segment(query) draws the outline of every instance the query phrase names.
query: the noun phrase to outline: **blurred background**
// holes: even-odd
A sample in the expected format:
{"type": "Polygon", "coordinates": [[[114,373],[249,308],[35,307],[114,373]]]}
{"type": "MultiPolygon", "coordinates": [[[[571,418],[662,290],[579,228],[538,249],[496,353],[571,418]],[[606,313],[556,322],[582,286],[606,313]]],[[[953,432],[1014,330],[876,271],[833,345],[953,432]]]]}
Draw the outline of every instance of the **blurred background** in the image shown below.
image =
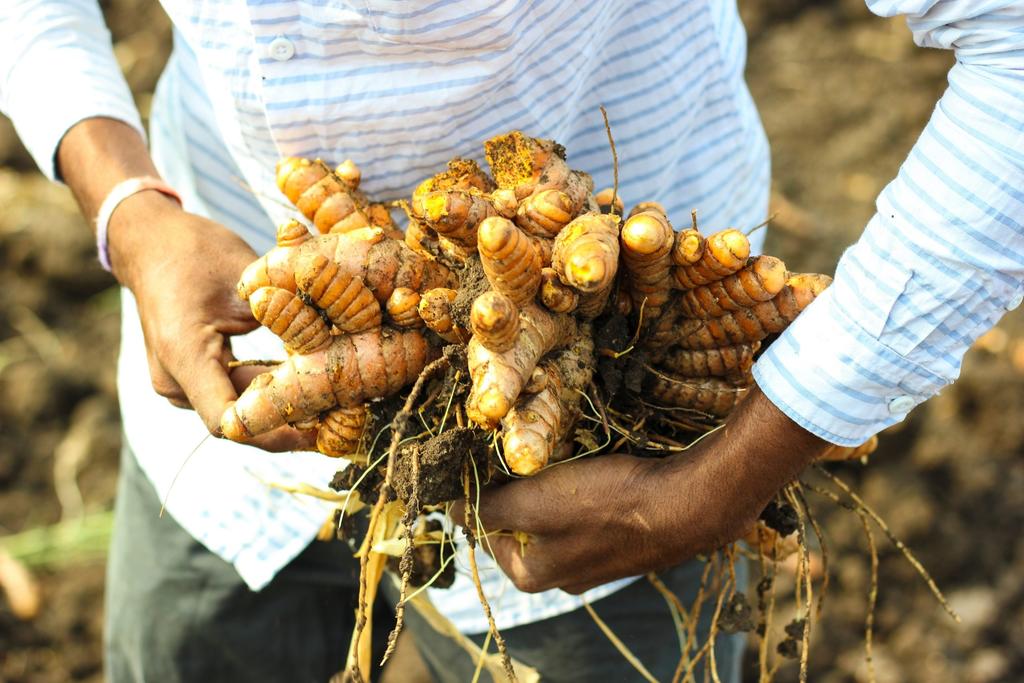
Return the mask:
{"type": "MultiPolygon", "coordinates": [[[[118,338],[118,296],[112,280],[95,264],[93,239],[68,192],[41,179],[7,121],[0,118],[0,352],[0,573],[11,593],[0,601],[0,681],[42,683],[102,680],[101,641],[104,552],[108,537],[120,439],[114,375],[118,338]]],[[[910,566],[879,533],[880,573],[873,660],[878,681],[991,683],[1024,680],[1024,352],[1024,313],[1011,313],[968,354],[960,381],[914,412],[903,426],[886,433],[868,467],[855,463],[834,467],[888,522],[928,568],[964,621],[958,626],[949,619],[910,566]]],[[[740,0],[750,37],[749,81],[771,139],[774,163],[773,224],[766,251],[783,257],[792,269],[831,273],[842,250],[854,241],[873,211],[873,199],[896,172],[943,90],[952,55],[915,47],[903,20],[888,21],[869,15],[862,0],[740,0]]],[[[809,493],[830,542],[832,584],[823,620],[813,628],[810,680],[828,683],[868,680],[862,647],[870,568],[859,518],[809,493]]],[[[103,0],[103,6],[116,43],[116,51],[144,117],[170,42],[169,28],[156,0],[103,0]]],[[[786,664],[778,680],[796,680],[796,665],[786,664]]]]}

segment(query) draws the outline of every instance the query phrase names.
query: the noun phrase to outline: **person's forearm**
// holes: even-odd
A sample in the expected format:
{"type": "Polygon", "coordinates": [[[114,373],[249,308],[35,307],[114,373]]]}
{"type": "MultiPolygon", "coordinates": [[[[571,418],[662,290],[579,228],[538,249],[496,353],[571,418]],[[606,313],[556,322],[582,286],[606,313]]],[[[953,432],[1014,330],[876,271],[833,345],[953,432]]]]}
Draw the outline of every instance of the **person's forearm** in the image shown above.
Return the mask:
{"type": "MultiPolygon", "coordinates": [[[[57,164],[59,172],[75,196],[83,213],[92,226],[103,201],[118,183],[134,177],[156,176],[157,172],[143,139],[133,127],[119,121],[105,118],[91,118],[80,122],[71,128],[61,141],[57,154],[57,164]]],[[[107,243],[114,275],[121,282],[132,289],[143,256],[155,243],[161,222],[155,219],[163,212],[179,210],[176,201],[156,191],[144,191],[130,197],[117,206],[108,227],[107,243]]]]}
{"type": "Polygon", "coordinates": [[[726,489],[734,488],[737,494],[745,491],[754,498],[767,500],[776,494],[780,488],[798,476],[800,472],[827,448],[830,444],[801,427],[782,412],[755,386],[721,430],[713,461],[719,462],[724,476],[719,480],[721,493],[732,493],[726,489]]]}
{"type": "Polygon", "coordinates": [[[17,0],[17,2],[0,2],[0,111],[10,117],[20,137],[44,174],[50,178],[60,178],[55,162],[58,145],[72,127],[89,118],[104,117],[123,121],[136,131],[140,139],[144,135],[140,119],[130,92],[113,53],[110,35],[105,25],[97,0],[17,0]]]}
{"type": "MultiPolygon", "coordinates": [[[[703,500],[696,506],[708,512],[701,520],[705,527],[706,551],[732,541],[746,530],[765,506],[785,485],[793,480],[828,447],[828,443],[799,426],[779,409],[755,386],[722,428],[708,437],[696,454],[684,452],[666,462],[668,483],[663,484],[666,491],[698,491],[703,500]],[[723,508],[721,501],[734,501],[723,508]],[[714,511],[720,511],[721,517],[715,517],[714,511]]],[[[680,512],[673,495],[663,497],[667,529],[673,526],[671,518],[680,512]]],[[[677,528],[680,534],[694,531],[677,528]]],[[[687,559],[681,556],[673,561],[687,559]]]]}

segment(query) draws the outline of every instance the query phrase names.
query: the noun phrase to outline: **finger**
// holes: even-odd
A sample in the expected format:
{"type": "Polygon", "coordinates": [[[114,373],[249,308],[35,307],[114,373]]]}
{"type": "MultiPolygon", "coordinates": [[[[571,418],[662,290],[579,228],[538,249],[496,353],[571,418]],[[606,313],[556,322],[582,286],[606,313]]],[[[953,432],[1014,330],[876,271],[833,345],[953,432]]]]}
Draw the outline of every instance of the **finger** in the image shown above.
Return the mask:
{"type": "Polygon", "coordinates": [[[512,481],[501,486],[481,491],[477,513],[483,526],[489,529],[513,529],[531,533],[545,530],[544,520],[545,498],[537,480],[530,478],[512,481]]]}
{"type": "Polygon", "coordinates": [[[572,584],[561,587],[561,590],[571,595],[577,596],[582,594],[591,589],[601,585],[606,582],[596,581],[598,582],[591,581],[589,582],[572,584]]]}
{"type": "Polygon", "coordinates": [[[218,325],[218,329],[225,334],[233,336],[248,333],[261,325],[253,316],[249,303],[232,292],[229,300],[225,301],[221,310],[223,318],[218,325]]]}
{"type": "Polygon", "coordinates": [[[178,381],[192,405],[211,433],[219,435],[221,417],[228,404],[239,398],[226,368],[222,361],[224,345],[223,337],[209,329],[193,337],[199,340],[198,348],[194,349],[192,354],[179,354],[173,374],[178,381]]]}
{"type": "Polygon", "coordinates": [[[510,536],[498,536],[490,539],[489,548],[487,542],[479,543],[485,550],[489,550],[495,561],[513,583],[518,590],[529,593],[534,593],[556,587],[549,572],[545,569],[544,565],[537,562],[531,556],[531,548],[528,543],[524,548],[518,539],[510,536]]]}
{"type": "Polygon", "coordinates": [[[168,400],[173,406],[184,409],[190,409],[191,405],[184,391],[155,355],[147,349],[147,360],[149,367],[151,379],[151,384],[155,393],[168,400]]]}

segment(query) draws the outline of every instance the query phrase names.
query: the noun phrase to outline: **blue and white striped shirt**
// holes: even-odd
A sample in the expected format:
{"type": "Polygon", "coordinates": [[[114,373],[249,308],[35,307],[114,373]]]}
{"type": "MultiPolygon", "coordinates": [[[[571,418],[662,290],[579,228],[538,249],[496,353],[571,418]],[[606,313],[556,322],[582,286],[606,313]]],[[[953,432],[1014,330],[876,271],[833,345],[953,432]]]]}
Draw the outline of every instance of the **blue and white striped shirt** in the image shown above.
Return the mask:
{"type": "Polygon", "coordinates": [[[847,251],[839,263],[834,284],[772,345],[754,368],[755,379],[772,401],[805,428],[832,442],[851,446],[903,419],[910,410],[958,378],[963,355],[976,338],[993,326],[1005,312],[1019,306],[1024,288],[1024,0],[875,0],[867,2],[874,12],[887,17],[904,12],[918,45],[955,50],[956,62],[949,74],[949,86],[899,173],[878,198],[877,211],[858,242],[847,251]]]}
{"type": "MultiPolygon", "coordinates": [[[[765,219],[769,176],[767,142],[742,77],[746,39],[733,2],[714,0],[567,3],[554,0],[489,0],[477,3],[415,0],[205,0],[164,0],[175,27],[175,49],[154,100],[150,145],[162,174],[185,195],[186,208],[226,223],[261,251],[272,245],[274,224],[294,214],[279,199],[271,173],[282,154],[353,160],[362,167],[365,190],[379,198],[400,197],[456,154],[480,159],[480,140],[515,127],[566,144],[573,166],[591,172],[598,186],[611,185],[611,161],[597,105],[607,106],[616,138],[625,201],[658,200],[677,216],[699,208],[705,229],[750,228],[765,219]]],[[[803,426],[838,443],[861,442],[954,379],[965,349],[1021,291],[1024,210],[1022,168],[1024,10],[1020,1],[899,1],[867,3],[879,14],[907,13],[919,44],[957,49],[950,90],[898,178],[880,198],[880,213],[841,262],[835,285],[765,355],[754,371],[772,400],[803,426]]],[[[45,173],[53,176],[53,154],[65,130],[84,117],[110,116],[142,128],[110,49],[95,0],[21,0],[0,7],[0,101],[45,173]]],[[[168,511],[192,534],[231,563],[254,589],[262,586],[309,541],[326,512],[321,506],[266,488],[265,481],[324,481],[336,463],[308,455],[272,455],[209,439],[184,469],[168,500],[168,511]]],[[[149,387],[143,341],[133,301],[125,292],[119,386],[128,441],[162,497],[168,494],[175,471],[205,433],[196,416],[172,408],[149,387]]],[[[558,592],[529,596],[518,593],[492,569],[484,576],[501,628],[575,609],[580,600],[558,592]]],[[[440,609],[468,633],[487,630],[470,585],[461,575],[452,590],[434,595],[440,609]]],[[[267,357],[280,346],[267,332],[259,331],[235,341],[236,356],[267,357]]],[[[593,600],[622,585],[618,581],[588,594],[593,600]]]]}

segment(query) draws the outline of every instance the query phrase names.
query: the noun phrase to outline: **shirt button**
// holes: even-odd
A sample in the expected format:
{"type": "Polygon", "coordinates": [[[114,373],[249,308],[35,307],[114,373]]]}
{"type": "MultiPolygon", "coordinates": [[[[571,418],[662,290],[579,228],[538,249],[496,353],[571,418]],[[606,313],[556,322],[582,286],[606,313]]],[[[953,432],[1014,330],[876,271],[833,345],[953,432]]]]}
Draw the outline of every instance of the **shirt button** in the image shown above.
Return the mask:
{"type": "Polygon", "coordinates": [[[268,48],[269,55],[275,60],[283,62],[292,58],[295,53],[295,48],[293,43],[288,39],[282,36],[279,36],[269,43],[268,48]]]}
{"type": "Polygon", "coordinates": [[[915,407],[915,400],[910,396],[905,395],[894,398],[890,401],[888,405],[889,412],[895,415],[908,413],[912,409],[915,407]]]}
{"type": "Polygon", "coordinates": [[[1008,303],[1006,307],[1006,311],[1012,311],[1016,309],[1021,306],[1022,302],[1024,302],[1024,292],[1019,292],[1014,295],[1008,303]]]}

